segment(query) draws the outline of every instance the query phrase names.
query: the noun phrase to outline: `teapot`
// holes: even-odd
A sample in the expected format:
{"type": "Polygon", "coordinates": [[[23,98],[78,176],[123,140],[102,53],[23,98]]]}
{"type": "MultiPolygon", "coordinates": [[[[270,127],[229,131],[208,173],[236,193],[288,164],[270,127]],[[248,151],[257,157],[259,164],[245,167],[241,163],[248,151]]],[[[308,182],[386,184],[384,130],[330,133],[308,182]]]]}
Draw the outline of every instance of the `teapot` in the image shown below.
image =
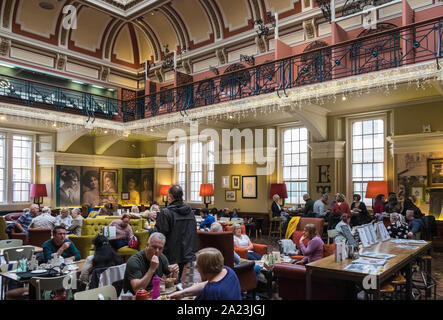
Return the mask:
{"type": "Polygon", "coordinates": [[[137,289],[136,296],[136,300],[149,300],[151,297],[149,292],[144,289],[139,289],[138,291],[137,289]]]}

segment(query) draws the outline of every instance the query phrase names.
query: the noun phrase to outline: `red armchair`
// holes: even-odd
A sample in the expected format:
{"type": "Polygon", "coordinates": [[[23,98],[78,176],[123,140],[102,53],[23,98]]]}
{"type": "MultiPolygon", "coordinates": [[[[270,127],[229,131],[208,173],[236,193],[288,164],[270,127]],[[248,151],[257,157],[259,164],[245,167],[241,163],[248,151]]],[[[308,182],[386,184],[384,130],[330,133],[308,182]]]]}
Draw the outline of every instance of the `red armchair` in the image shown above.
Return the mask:
{"type": "MultiPolygon", "coordinates": [[[[262,256],[267,253],[267,245],[253,243],[253,251],[261,255],[262,256]]],[[[241,257],[241,258],[246,259],[247,255],[247,250],[242,248],[234,247],[235,252],[241,257]]],[[[232,226],[226,226],[226,231],[228,232],[232,232],[232,226]]],[[[243,225],[241,225],[242,234],[246,234],[245,226],[243,225]]]]}
{"type": "Polygon", "coordinates": [[[28,228],[28,243],[33,246],[42,247],[43,243],[47,240],[51,239],[52,234],[52,230],[49,228],[28,228]]]}

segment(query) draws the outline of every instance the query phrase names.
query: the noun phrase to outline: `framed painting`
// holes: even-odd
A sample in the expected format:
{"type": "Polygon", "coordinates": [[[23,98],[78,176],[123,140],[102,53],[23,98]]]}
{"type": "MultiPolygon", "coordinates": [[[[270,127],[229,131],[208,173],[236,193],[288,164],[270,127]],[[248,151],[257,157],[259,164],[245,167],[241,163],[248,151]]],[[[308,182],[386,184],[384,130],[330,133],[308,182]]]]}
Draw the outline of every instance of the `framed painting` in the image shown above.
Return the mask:
{"type": "Polygon", "coordinates": [[[241,175],[231,175],[231,189],[236,190],[240,190],[241,188],[241,183],[240,178],[241,180],[241,175]]]}
{"type": "Polygon", "coordinates": [[[129,192],[122,192],[121,195],[121,200],[128,200],[130,199],[130,195],[129,192]]]}
{"type": "Polygon", "coordinates": [[[256,199],[257,197],[257,176],[243,176],[242,179],[242,187],[243,185],[242,192],[242,198],[247,199],[256,199]]]}
{"type": "Polygon", "coordinates": [[[222,176],[222,181],[221,188],[229,189],[229,176],[222,176]]]}
{"type": "Polygon", "coordinates": [[[443,159],[428,159],[428,185],[429,187],[438,188],[443,188],[443,159]]]}
{"type": "Polygon", "coordinates": [[[118,169],[100,169],[100,194],[103,195],[113,195],[118,194],[118,169]]]}
{"type": "Polygon", "coordinates": [[[415,196],[417,200],[422,200],[420,201],[425,202],[426,198],[425,187],[424,185],[412,185],[410,186],[409,195],[415,196]]]}
{"type": "Polygon", "coordinates": [[[225,190],[225,201],[234,202],[236,201],[236,190],[225,190]]]}

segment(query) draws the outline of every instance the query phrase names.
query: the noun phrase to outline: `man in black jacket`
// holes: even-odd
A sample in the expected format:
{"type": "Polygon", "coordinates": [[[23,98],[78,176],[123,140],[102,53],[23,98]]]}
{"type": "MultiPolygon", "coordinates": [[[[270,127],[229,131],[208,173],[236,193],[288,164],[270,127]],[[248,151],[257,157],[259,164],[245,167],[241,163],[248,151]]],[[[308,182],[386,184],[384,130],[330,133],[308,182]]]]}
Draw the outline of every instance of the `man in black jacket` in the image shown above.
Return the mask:
{"type": "Polygon", "coordinates": [[[167,239],[164,252],[170,264],[178,263],[179,269],[179,280],[180,282],[184,265],[195,260],[195,253],[197,250],[197,238],[196,219],[189,205],[183,202],[183,189],[178,185],[174,185],[169,188],[168,201],[169,205],[158,214],[155,228],[159,232],[163,233],[167,239]]]}

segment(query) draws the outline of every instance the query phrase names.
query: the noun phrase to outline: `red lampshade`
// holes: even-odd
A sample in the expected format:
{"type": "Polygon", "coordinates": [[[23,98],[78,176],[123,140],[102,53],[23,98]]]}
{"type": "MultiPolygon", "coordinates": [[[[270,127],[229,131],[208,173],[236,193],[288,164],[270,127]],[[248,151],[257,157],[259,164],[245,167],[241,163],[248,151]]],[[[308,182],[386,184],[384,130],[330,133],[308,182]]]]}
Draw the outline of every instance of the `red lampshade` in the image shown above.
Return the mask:
{"type": "Polygon", "coordinates": [[[284,183],[280,183],[278,184],[271,184],[270,193],[270,198],[272,199],[275,194],[278,194],[280,198],[284,199],[287,198],[288,198],[286,184],[284,183]]]}
{"type": "Polygon", "coordinates": [[[160,185],[160,192],[159,190],[160,196],[166,196],[170,193],[169,192],[170,185],[160,185]]]}
{"type": "Polygon", "coordinates": [[[376,196],[380,194],[384,194],[387,199],[388,195],[388,186],[387,181],[368,181],[365,197],[368,198],[376,198],[376,196]]]}
{"type": "Polygon", "coordinates": [[[206,197],[209,196],[213,196],[214,194],[213,184],[201,184],[200,189],[200,196],[206,197]]]}
{"type": "Polygon", "coordinates": [[[32,184],[31,186],[30,193],[30,197],[47,197],[47,193],[46,184],[32,184]]]}

